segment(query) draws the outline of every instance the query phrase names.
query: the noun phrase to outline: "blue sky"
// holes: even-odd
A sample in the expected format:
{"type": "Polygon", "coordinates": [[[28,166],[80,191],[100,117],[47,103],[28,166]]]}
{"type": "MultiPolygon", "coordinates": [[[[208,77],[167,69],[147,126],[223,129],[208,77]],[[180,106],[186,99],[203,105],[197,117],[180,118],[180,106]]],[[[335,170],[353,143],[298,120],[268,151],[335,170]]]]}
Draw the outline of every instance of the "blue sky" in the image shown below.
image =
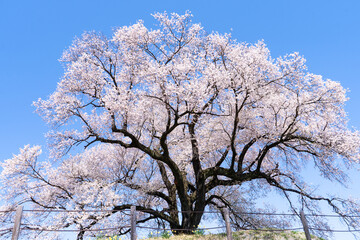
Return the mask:
{"type": "MultiPolygon", "coordinates": [[[[17,153],[19,148],[26,144],[46,144],[44,135],[48,129],[40,117],[35,114],[32,102],[40,97],[45,98],[54,91],[63,71],[62,67],[58,60],[63,52],[71,43],[75,36],[79,36],[86,30],[97,30],[109,35],[114,27],[132,24],[142,18],[150,28],[154,22],[150,14],[163,11],[183,13],[188,9],[194,14],[193,22],[201,22],[206,31],[232,32],[233,38],[251,43],[264,39],[274,58],[275,57],[296,51],[305,57],[310,71],[339,82],[351,91],[347,94],[350,99],[346,106],[350,121],[349,126],[360,130],[360,27],[360,1],[308,0],[299,1],[283,0],[246,0],[224,0],[220,1],[210,0],[145,0],[141,1],[105,0],[101,1],[87,0],[34,0],[30,1],[0,0],[0,100],[1,106],[0,129],[0,161],[11,157],[13,153],[17,153]]],[[[352,171],[351,176],[353,180],[348,191],[343,193],[360,197],[360,187],[356,185],[360,179],[358,171],[352,171]]],[[[326,189],[331,187],[325,184],[326,189]]]]}

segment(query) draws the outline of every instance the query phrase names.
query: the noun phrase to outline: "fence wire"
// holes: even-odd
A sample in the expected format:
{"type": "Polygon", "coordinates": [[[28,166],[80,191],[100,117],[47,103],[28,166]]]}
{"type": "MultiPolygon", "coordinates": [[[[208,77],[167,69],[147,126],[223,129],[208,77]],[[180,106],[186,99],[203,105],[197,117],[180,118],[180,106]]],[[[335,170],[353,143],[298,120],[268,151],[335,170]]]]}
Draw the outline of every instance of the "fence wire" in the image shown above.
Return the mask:
{"type": "MultiPolygon", "coordinates": [[[[59,232],[78,232],[81,230],[77,229],[58,229],[40,228],[36,228],[24,227],[19,229],[23,230],[38,231],[59,232]]],[[[119,228],[120,227],[115,227],[113,228],[107,228],[89,229],[83,229],[80,231],[91,232],[98,232],[107,231],[118,230],[119,228]]],[[[129,228],[132,226],[122,226],[122,228],[129,228]]]]}
{"type": "MultiPolygon", "coordinates": [[[[90,232],[94,232],[115,231],[120,229],[129,228],[130,230],[131,226],[127,225],[117,227],[107,228],[81,229],[57,229],[45,227],[30,227],[23,224],[20,230],[31,231],[63,232],[77,232],[81,231],[90,232]]],[[[130,209],[118,210],[111,209],[107,210],[74,210],[52,209],[43,209],[25,210],[24,208],[23,212],[38,212],[61,213],[90,213],[88,212],[96,213],[101,212],[106,213],[113,212],[111,213],[120,212],[130,212],[130,209]]],[[[273,213],[251,212],[233,212],[237,214],[248,215],[278,216],[299,216],[295,213],[273,213]]],[[[356,232],[360,232],[360,229],[327,229],[315,228],[309,227],[310,230],[317,231],[330,232],[337,233],[356,232]]],[[[190,231],[195,229],[176,229],[166,228],[152,227],[137,225],[136,228],[143,229],[155,230],[170,231],[190,231]]],[[[304,227],[292,227],[294,228],[270,229],[254,229],[252,230],[267,232],[274,232],[293,231],[302,230],[304,227]]],[[[218,211],[174,211],[164,210],[160,212],[177,213],[214,213],[221,213],[218,211]]],[[[306,217],[322,217],[337,218],[341,218],[341,216],[333,214],[305,214],[306,217]]],[[[219,229],[225,229],[227,226],[216,226],[218,227],[196,228],[196,230],[202,230],[207,231],[219,229]]],[[[3,228],[5,229],[0,229],[0,233],[8,231],[9,233],[13,228],[3,228]]],[[[0,213],[7,213],[14,212],[17,210],[1,210],[0,213]]],[[[151,213],[151,210],[136,210],[139,212],[147,213],[151,213]]],[[[349,215],[346,217],[356,218],[360,218],[360,215],[349,215]]]]}
{"type": "MultiPolygon", "coordinates": [[[[57,213],[66,212],[72,213],[81,212],[130,212],[130,209],[118,210],[110,210],[112,209],[106,210],[68,210],[56,209],[52,210],[48,209],[41,210],[43,209],[28,210],[24,209],[23,212],[59,212],[57,213]]],[[[294,213],[278,213],[256,212],[243,212],[233,211],[233,213],[247,215],[255,215],[276,216],[298,216],[298,214],[294,213]]],[[[177,213],[219,213],[219,211],[190,211],[162,210],[158,212],[177,213]]],[[[341,216],[334,214],[303,214],[307,217],[330,217],[341,218],[341,216]]],[[[138,212],[149,213],[149,214],[153,212],[153,210],[137,210],[138,212]]],[[[5,213],[14,212],[17,210],[2,210],[4,211],[0,211],[0,213],[5,213]]],[[[346,215],[346,217],[356,218],[360,218],[360,215],[346,215]]]]}

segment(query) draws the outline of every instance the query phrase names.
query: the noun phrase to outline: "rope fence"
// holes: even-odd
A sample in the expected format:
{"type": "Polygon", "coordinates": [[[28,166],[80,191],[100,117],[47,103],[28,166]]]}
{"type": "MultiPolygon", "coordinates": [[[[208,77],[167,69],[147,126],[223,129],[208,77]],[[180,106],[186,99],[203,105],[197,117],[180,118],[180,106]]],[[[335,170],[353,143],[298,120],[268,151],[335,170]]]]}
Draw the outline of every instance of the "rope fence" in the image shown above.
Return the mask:
{"type": "MultiPolygon", "coordinates": [[[[18,240],[21,231],[33,231],[56,232],[77,232],[81,231],[94,232],[116,231],[120,229],[128,229],[131,234],[131,240],[137,240],[136,229],[159,230],[163,231],[182,232],[193,230],[194,229],[184,229],[164,228],[146,226],[142,226],[138,223],[136,218],[137,212],[148,213],[153,212],[149,210],[136,210],[135,206],[131,206],[131,209],[115,210],[71,210],[55,209],[33,210],[23,210],[23,206],[19,206],[16,210],[0,211],[0,213],[9,213],[16,212],[14,224],[13,228],[8,228],[0,229],[0,234],[3,235],[12,231],[12,240],[18,240]],[[130,225],[124,225],[120,227],[79,229],[61,229],[33,226],[30,224],[21,223],[22,213],[24,212],[74,213],[107,213],[124,212],[130,214],[130,225]]],[[[341,216],[333,214],[304,214],[301,210],[300,215],[300,219],[302,223],[302,227],[285,228],[277,229],[253,229],[262,232],[274,232],[295,231],[304,230],[307,240],[311,239],[309,232],[309,230],[326,232],[341,233],[345,233],[360,232],[360,229],[349,229],[345,230],[339,229],[326,229],[309,227],[307,224],[306,217],[320,217],[341,218],[341,216]]],[[[225,226],[205,227],[197,227],[196,231],[208,231],[220,229],[226,229],[227,240],[232,240],[232,235],[229,217],[229,209],[225,208],[221,211],[225,221],[225,226]]],[[[250,212],[233,212],[237,214],[250,215],[275,216],[294,216],[299,217],[299,214],[293,213],[272,213],[250,212]]],[[[220,213],[217,211],[168,211],[165,210],[161,212],[175,213],[173,212],[180,213],[220,213]]],[[[345,217],[360,218],[359,214],[345,217]]]]}
{"type": "MultiPolygon", "coordinates": [[[[77,229],[55,229],[37,228],[33,228],[25,227],[23,228],[19,228],[22,230],[40,231],[58,232],[79,232],[79,230],[77,229]]],[[[96,232],[101,232],[106,231],[117,230],[120,228],[115,228],[115,227],[113,228],[105,228],[91,229],[85,230],[83,231],[96,232]]],[[[132,226],[128,225],[130,226],[123,226],[123,228],[129,228],[132,226]]]]}
{"type": "MultiPolygon", "coordinates": [[[[32,210],[24,209],[23,212],[50,212],[54,213],[58,212],[59,213],[64,212],[68,213],[89,212],[130,212],[130,210],[129,209],[119,210],[58,210],[60,209],[48,210],[47,209],[41,210],[40,209],[32,210]]],[[[298,214],[292,213],[275,213],[253,212],[242,212],[232,211],[237,214],[252,215],[258,215],[279,216],[298,216],[298,214]]],[[[217,211],[176,211],[162,210],[162,212],[175,213],[220,213],[217,211]]],[[[328,217],[341,218],[341,216],[334,214],[305,214],[306,217],[328,217]]],[[[0,213],[7,213],[14,212],[17,210],[0,210],[0,213]]],[[[360,215],[346,215],[346,217],[356,218],[360,218],[360,215]]],[[[141,212],[147,213],[151,213],[151,211],[149,210],[141,210],[141,212]]]]}

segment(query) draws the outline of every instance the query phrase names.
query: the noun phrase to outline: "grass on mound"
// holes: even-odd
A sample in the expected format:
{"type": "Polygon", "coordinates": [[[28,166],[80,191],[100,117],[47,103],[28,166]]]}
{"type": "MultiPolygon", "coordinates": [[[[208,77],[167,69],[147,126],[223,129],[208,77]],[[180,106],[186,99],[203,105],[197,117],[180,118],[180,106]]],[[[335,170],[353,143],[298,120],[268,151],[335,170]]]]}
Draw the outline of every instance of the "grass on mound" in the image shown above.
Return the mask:
{"type": "MultiPolygon", "coordinates": [[[[246,230],[242,231],[233,232],[233,240],[306,240],[304,232],[292,231],[274,231],[268,230],[270,231],[258,230],[246,230]]],[[[204,231],[201,230],[193,235],[173,235],[168,231],[158,234],[158,236],[144,239],[142,240],[162,240],[166,239],[173,240],[227,240],[226,233],[212,234],[204,234],[204,231]]],[[[95,239],[98,240],[120,240],[127,239],[118,236],[106,237],[100,237],[100,236],[95,239]]],[[[312,240],[325,240],[322,238],[318,237],[311,235],[312,240]]]]}
{"type": "MultiPolygon", "coordinates": [[[[252,230],[233,232],[233,240],[306,240],[305,233],[296,231],[274,231],[252,230]]],[[[199,234],[191,235],[175,235],[177,236],[172,235],[162,236],[156,237],[146,238],[146,240],[160,240],[164,239],[175,240],[227,240],[226,233],[221,233],[219,234],[207,234],[203,235],[199,234]]],[[[315,237],[317,236],[312,236],[312,240],[324,240],[323,238],[315,237]]]]}

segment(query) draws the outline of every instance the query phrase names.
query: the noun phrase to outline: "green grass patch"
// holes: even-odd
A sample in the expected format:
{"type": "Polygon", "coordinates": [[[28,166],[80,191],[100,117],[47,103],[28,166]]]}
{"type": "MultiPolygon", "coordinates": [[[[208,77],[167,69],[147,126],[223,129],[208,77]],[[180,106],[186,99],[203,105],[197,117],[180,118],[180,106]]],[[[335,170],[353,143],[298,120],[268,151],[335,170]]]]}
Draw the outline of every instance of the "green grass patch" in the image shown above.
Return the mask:
{"type": "MultiPolygon", "coordinates": [[[[270,231],[272,230],[267,231],[263,230],[248,230],[233,232],[233,240],[306,240],[305,234],[303,232],[291,231],[270,231]]],[[[172,240],[227,240],[225,232],[219,234],[215,234],[193,235],[175,235],[177,236],[172,235],[171,237],[167,237],[167,239],[172,240]]],[[[156,237],[146,238],[146,240],[157,240],[166,239],[161,236],[156,237]]],[[[312,236],[312,240],[324,240],[323,238],[315,237],[317,236],[312,236]]]]}

